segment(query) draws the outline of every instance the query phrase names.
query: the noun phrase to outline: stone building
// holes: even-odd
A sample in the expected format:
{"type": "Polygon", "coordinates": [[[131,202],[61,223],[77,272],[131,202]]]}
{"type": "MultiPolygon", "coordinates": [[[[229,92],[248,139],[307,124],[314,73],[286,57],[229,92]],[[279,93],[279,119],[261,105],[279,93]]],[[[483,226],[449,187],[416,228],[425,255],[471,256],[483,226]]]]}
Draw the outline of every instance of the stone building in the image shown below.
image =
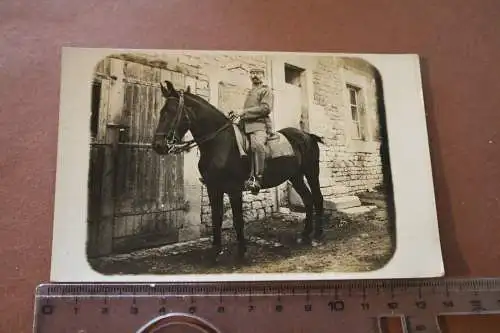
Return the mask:
{"type": "MultiPolygon", "coordinates": [[[[246,53],[229,54],[222,52],[173,52],[166,54],[120,54],[109,57],[110,69],[100,69],[109,76],[117,75],[134,76],[133,72],[148,67],[152,74],[144,74],[141,80],[150,80],[147,84],[157,87],[160,80],[170,79],[176,88],[191,87],[191,91],[202,97],[224,112],[241,108],[247,91],[251,85],[247,70],[253,67],[263,68],[266,73],[266,83],[272,87],[274,94],[274,108],[272,116],[275,129],[290,126],[304,129],[323,137],[326,144],[321,146],[320,181],[327,207],[347,207],[359,204],[356,193],[374,189],[383,182],[382,164],[379,150],[381,142],[376,78],[376,70],[364,60],[323,55],[300,55],[284,53],[276,54],[266,53],[257,55],[246,53]]],[[[200,181],[197,169],[198,153],[196,149],[183,155],[184,198],[189,204],[189,209],[183,217],[177,241],[193,239],[210,233],[210,209],[206,192],[200,181]]],[[[302,204],[288,183],[276,188],[262,191],[257,197],[245,192],[244,199],[244,212],[246,221],[255,221],[270,215],[281,207],[302,204]]],[[[226,223],[230,221],[231,214],[227,196],[226,223]]],[[[158,111],[162,102],[154,102],[158,111]]]]}

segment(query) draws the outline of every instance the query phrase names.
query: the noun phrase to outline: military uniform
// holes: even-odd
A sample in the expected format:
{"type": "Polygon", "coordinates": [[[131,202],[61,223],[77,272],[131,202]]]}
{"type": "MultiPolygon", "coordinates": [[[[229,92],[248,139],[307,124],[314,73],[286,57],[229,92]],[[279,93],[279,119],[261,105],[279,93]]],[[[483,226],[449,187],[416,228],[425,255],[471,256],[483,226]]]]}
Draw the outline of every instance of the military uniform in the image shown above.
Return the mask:
{"type": "Polygon", "coordinates": [[[261,178],[264,169],[265,157],[265,147],[270,129],[269,128],[271,123],[270,114],[273,107],[273,96],[271,88],[267,85],[259,85],[261,86],[252,87],[247,96],[243,107],[240,124],[245,133],[250,136],[251,148],[254,154],[255,177],[261,178]]]}

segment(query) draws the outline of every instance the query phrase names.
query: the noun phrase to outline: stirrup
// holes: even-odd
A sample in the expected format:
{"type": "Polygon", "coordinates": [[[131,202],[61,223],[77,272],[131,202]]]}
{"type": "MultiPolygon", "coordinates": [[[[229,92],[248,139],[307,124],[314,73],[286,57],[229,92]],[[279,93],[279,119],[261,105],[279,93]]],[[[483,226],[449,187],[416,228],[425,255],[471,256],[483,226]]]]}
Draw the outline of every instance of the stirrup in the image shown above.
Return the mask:
{"type": "Polygon", "coordinates": [[[256,178],[257,177],[253,176],[245,182],[245,187],[248,191],[249,189],[253,195],[257,195],[259,192],[261,188],[261,184],[260,183],[256,178]]]}
{"type": "Polygon", "coordinates": [[[246,180],[244,184],[245,184],[245,188],[249,189],[249,188],[253,186],[256,182],[255,176],[251,176],[250,178],[246,180]]]}

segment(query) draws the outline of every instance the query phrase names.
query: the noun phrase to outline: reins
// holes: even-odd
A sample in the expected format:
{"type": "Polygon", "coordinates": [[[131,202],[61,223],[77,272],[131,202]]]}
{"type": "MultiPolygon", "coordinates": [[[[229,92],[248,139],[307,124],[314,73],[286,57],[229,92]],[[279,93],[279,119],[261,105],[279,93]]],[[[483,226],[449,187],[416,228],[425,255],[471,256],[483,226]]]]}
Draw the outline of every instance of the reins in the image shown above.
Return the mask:
{"type": "MultiPolygon", "coordinates": [[[[199,146],[204,143],[213,139],[220,133],[231,125],[233,123],[229,120],[221,127],[214,132],[211,133],[196,142],[197,141],[193,139],[188,141],[182,141],[179,143],[175,143],[175,134],[178,126],[180,122],[182,113],[184,112],[188,121],[188,124],[192,124],[188,113],[185,107],[184,98],[184,94],[183,90],[180,90],[179,93],[180,94],[177,114],[175,119],[174,124],[168,133],[167,138],[173,133],[173,142],[166,142],[172,147],[169,149],[169,153],[177,154],[188,151],[194,147],[199,146]]],[[[174,99],[176,97],[168,97],[174,99]]]]}

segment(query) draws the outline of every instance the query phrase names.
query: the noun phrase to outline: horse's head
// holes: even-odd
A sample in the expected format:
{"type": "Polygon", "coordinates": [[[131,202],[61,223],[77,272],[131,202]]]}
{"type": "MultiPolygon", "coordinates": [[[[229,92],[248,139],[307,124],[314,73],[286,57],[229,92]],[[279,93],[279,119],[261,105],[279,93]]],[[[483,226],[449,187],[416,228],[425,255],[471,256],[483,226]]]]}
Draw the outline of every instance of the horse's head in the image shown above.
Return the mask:
{"type": "MultiPolygon", "coordinates": [[[[189,120],[185,104],[183,91],[176,91],[171,81],[165,81],[165,85],[160,83],[162,94],[165,99],[165,103],[160,112],[160,118],[155,133],[153,144],[154,151],[159,154],[168,154],[176,144],[180,143],[189,128],[189,120]]],[[[187,91],[189,92],[189,87],[187,91]]]]}

